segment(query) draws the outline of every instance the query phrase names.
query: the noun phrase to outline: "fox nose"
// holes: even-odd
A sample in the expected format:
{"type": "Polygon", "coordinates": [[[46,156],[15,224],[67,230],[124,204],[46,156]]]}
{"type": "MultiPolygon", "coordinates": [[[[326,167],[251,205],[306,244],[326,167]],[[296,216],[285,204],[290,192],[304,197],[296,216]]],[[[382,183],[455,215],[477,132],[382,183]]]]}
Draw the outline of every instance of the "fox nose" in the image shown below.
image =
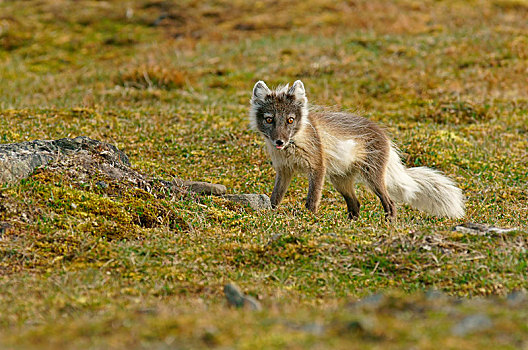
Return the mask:
{"type": "Polygon", "coordinates": [[[282,146],[284,145],[284,141],[279,139],[275,141],[275,145],[278,146],[282,146]]]}

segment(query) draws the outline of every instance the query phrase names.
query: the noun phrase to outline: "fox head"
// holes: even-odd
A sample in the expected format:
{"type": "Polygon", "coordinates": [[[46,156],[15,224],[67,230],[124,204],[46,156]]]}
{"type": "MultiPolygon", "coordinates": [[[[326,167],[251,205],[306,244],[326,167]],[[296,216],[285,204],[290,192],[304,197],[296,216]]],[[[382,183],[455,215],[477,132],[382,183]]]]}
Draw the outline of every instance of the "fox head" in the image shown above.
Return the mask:
{"type": "Polygon", "coordinates": [[[282,149],[288,146],[292,142],[293,138],[308,122],[308,113],[307,100],[303,83],[299,79],[290,87],[287,85],[271,91],[263,81],[259,81],[254,85],[251,101],[250,115],[252,128],[256,129],[266,137],[276,149],[282,149]]]}

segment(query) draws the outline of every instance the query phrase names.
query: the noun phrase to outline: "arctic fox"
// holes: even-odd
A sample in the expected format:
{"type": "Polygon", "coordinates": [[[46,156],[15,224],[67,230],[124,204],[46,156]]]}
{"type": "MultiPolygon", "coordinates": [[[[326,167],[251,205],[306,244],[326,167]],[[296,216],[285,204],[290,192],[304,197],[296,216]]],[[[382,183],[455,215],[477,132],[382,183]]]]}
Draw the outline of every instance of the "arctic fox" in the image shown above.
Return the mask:
{"type": "Polygon", "coordinates": [[[294,174],[298,172],[308,173],[309,187],[305,205],[309,211],[316,212],[319,206],[325,177],[327,177],[345,199],[349,218],[356,219],[359,214],[360,204],[354,192],[355,182],[359,181],[365,184],[380,198],[387,219],[396,218],[396,209],[395,202],[405,202],[418,209],[434,215],[458,218],[464,216],[464,201],[461,189],[456,186],[454,182],[436,170],[425,167],[406,168],[402,163],[398,152],[382,129],[372,121],[353,114],[334,112],[310,112],[304,86],[298,79],[291,87],[287,85],[271,91],[263,81],[258,81],[254,86],[251,100],[250,121],[252,128],[263,134],[276,174],[274,187],[271,197],[271,203],[274,208],[280,204],[294,174]]]}

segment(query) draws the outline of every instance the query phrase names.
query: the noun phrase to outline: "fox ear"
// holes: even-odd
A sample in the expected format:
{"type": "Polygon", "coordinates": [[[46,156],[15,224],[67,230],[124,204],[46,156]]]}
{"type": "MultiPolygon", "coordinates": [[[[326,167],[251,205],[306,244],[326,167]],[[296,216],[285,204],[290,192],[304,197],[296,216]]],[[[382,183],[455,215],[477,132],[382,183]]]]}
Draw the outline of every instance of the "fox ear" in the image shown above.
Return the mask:
{"type": "Polygon", "coordinates": [[[267,86],[263,81],[258,81],[254,86],[253,90],[252,99],[253,100],[260,100],[264,99],[267,95],[271,93],[270,89],[267,86]]]}
{"type": "Polygon", "coordinates": [[[294,96],[296,100],[302,100],[305,102],[307,101],[306,97],[304,84],[303,84],[301,80],[298,80],[294,82],[294,83],[288,91],[288,94],[294,96]]]}

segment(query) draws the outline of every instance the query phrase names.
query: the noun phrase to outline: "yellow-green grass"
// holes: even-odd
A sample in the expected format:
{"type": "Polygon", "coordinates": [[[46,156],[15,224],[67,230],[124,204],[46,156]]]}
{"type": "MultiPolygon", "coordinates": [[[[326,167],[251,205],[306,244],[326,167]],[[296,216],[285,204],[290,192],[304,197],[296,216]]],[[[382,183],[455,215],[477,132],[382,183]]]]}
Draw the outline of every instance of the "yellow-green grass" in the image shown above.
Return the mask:
{"type": "Polygon", "coordinates": [[[276,211],[256,212],[216,197],[156,196],[97,175],[83,182],[67,173],[43,169],[25,181],[1,187],[0,220],[13,224],[0,241],[0,345],[9,348],[200,348],[204,347],[317,349],[324,348],[520,348],[528,346],[526,301],[516,307],[501,300],[508,292],[527,288],[528,156],[528,3],[524,1],[256,1],[140,1],[8,1],[0,2],[0,141],[4,143],[84,135],[115,144],[128,154],[135,169],[168,180],[173,177],[222,183],[233,193],[271,193],[274,173],[259,136],[248,129],[247,112],[252,85],[261,78],[271,85],[303,79],[310,103],[357,112],[382,124],[402,151],[406,165],[439,168],[459,183],[467,198],[467,216],[460,220],[433,218],[402,205],[396,223],[384,223],[382,208],[375,196],[360,189],[362,208],[359,220],[351,223],[346,217],[344,201],[329,184],[325,187],[321,211],[313,216],[302,206],[308,183],[303,177],[294,180],[283,205],[276,211]],[[221,287],[232,280],[261,301],[265,311],[255,313],[227,308],[221,287]],[[452,231],[453,226],[467,221],[520,229],[509,234],[474,236],[452,231]],[[493,319],[493,326],[458,336],[451,329],[467,315],[482,313],[493,319]],[[354,300],[379,292],[390,295],[379,305],[366,308],[350,305],[354,300]],[[457,303],[455,299],[429,299],[422,293],[435,288],[452,297],[490,297],[457,303]],[[98,186],[97,181],[107,181],[108,188],[98,186]]]}

